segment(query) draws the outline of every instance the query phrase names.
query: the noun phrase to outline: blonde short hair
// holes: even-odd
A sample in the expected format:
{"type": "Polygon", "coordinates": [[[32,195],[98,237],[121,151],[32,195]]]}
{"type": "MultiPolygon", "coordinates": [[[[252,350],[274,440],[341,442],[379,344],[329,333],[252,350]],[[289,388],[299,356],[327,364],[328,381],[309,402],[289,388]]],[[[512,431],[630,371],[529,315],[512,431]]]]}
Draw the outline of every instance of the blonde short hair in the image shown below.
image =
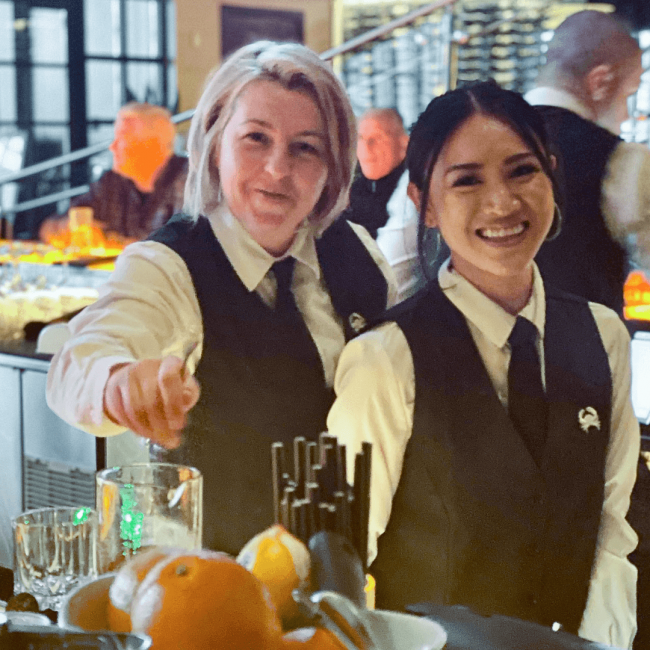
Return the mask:
{"type": "Polygon", "coordinates": [[[185,193],[185,212],[195,218],[213,211],[221,199],[219,176],[214,161],[213,153],[220,144],[222,134],[235,109],[237,99],[249,84],[258,80],[275,81],[287,89],[308,93],[318,107],[326,132],[326,160],[328,175],[324,189],[309,219],[318,233],[322,233],[336,218],[347,205],[349,189],[356,160],[356,131],[355,118],[344,87],[327,64],[312,51],[301,44],[261,41],[243,47],[231,55],[208,79],[192,120],[188,136],[189,170],[185,193]]]}

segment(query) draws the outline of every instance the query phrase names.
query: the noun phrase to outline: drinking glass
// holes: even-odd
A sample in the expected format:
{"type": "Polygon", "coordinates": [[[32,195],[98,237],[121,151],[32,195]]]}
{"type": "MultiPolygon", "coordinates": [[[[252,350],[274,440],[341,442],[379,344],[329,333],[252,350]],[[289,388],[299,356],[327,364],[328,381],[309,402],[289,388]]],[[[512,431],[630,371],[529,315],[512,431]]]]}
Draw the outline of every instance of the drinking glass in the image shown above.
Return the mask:
{"type": "Polygon", "coordinates": [[[64,595],[80,582],[97,577],[96,533],[97,529],[97,519],[95,511],[86,507],[50,507],[26,511],[12,520],[14,535],[14,593],[27,592],[35,596],[41,609],[60,609],[64,595]]]}
{"type": "Polygon", "coordinates": [[[144,549],[153,546],[173,546],[190,550],[202,548],[202,500],[203,478],[197,468],[167,463],[142,463],[128,466],[116,467],[99,471],[96,476],[96,503],[98,514],[98,562],[99,574],[117,569],[122,562],[144,549]]]}
{"type": "Polygon", "coordinates": [[[69,224],[69,228],[71,232],[71,246],[78,251],[84,249],[92,248],[93,209],[90,207],[78,206],[76,207],[71,207],[68,212],[69,224]]]}

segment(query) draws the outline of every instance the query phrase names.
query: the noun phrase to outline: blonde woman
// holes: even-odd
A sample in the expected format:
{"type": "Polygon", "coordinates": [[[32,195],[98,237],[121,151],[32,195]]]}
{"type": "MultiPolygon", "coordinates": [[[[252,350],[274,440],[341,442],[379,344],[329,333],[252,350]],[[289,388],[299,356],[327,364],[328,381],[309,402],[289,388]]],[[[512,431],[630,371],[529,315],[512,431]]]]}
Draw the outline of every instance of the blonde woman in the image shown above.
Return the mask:
{"type": "Polygon", "coordinates": [[[324,429],[336,364],[346,340],[355,333],[351,325],[380,313],[394,298],[395,290],[389,267],[365,230],[335,219],[345,206],[355,158],[355,121],[343,87],[320,57],[301,45],[260,42],[239,49],[209,78],[189,132],[190,169],[186,189],[185,210],[148,240],[126,248],[99,300],[70,323],[72,338],[53,359],[48,386],[48,404],[66,421],[103,437],[129,429],[171,450],[170,457],[196,466],[204,473],[204,546],[233,553],[272,520],[270,446],[273,441],[288,441],[299,435],[314,437],[324,429]],[[196,345],[185,366],[182,359],[196,345]]]}

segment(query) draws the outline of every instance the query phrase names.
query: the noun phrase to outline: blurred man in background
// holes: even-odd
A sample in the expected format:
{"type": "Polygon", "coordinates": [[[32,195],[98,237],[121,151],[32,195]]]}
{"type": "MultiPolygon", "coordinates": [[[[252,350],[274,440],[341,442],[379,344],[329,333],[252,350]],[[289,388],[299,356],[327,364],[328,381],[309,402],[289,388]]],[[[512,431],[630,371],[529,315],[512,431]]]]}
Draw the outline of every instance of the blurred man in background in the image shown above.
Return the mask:
{"type": "MultiPolygon", "coordinates": [[[[650,269],[650,151],[646,145],[627,143],[620,138],[621,125],[628,117],[628,100],[638,89],[642,72],[641,50],[624,25],[615,16],[595,11],[581,11],[569,17],[558,27],[548,49],[546,65],[539,74],[535,88],[526,95],[527,100],[538,107],[557,150],[560,176],[565,196],[563,209],[564,223],[557,239],[542,246],[536,260],[548,282],[591,300],[605,304],[623,314],[623,288],[629,269],[630,258],[650,269]]],[[[650,476],[644,462],[639,462],[638,477],[627,518],[639,535],[639,546],[630,558],[639,570],[637,590],[638,630],[633,648],[650,648],[650,622],[647,615],[650,596],[650,535],[647,513],[650,476]]]]}
{"type": "MultiPolygon", "coordinates": [[[[115,137],[110,149],[113,155],[113,168],[104,173],[98,181],[92,184],[88,193],[71,200],[71,207],[84,206],[93,208],[94,222],[107,233],[115,233],[125,242],[144,239],[153,231],[165,224],[172,215],[182,209],[184,188],[187,171],[187,158],[174,155],[175,128],[169,111],[165,108],[144,103],[131,102],[120,109],[115,124],[115,137]]],[[[70,225],[66,215],[52,215],[41,223],[39,238],[47,242],[70,225]]]]}
{"type": "Polygon", "coordinates": [[[615,16],[596,11],[581,11],[569,17],[557,29],[547,51],[547,62],[540,72],[534,88],[525,98],[541,112],[558,155],[559,175],[565,197],[562,230],[556,239],[543,245],[536,260],[545,278],[549,283],[623,313],[623,288],[629,269],[629,252],[643,267],[650,268],[650,151],[645,145],[625,143],[619,136],[622,124],[628,117],[627,101],[638,89],[642,71],[641,50],[624,25],[615,16]]]}
{"type": "Polygon", "coordinates": [[[361,170],[352,185],[350,193],[350,205],[342,216],[351,221],[363,225],[376,240],[379,247],[394,270],[398,284],[398,302],[411,295],[424,284],[417,253],[418,218],[416,208],[407,197],[408,175],[405,168],[405,156],[409,139],[399,113],[393,109],[372,109],[359,118],[358,127],[357,156],[361,170]]]}

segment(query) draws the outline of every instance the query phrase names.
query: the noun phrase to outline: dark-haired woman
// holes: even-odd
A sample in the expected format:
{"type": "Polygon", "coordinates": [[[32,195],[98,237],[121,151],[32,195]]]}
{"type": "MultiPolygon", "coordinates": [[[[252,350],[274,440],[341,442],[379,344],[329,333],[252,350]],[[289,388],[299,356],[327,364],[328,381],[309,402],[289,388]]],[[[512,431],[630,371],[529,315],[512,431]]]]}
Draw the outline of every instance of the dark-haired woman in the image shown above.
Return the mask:
{"type": "Polygon", "coordinates": [[[542,242],[560,228],[550,156],[540,117],[520,96],[486,83],[450,92],[432,101],[413,129],[407,155],[411,197],[420,211],[421,224],[440,233],[452,253],[425,291],[390,312],[387,321],[348,344],[338,366],[335,384],[337,399],[328,418],[328,429],[348,444],[349,453],[355,453],[363,439],[374,442],[370,538],[379,607],[399,609],[416,602],[465,605],[482,614],[503,614],[551,626],[557,622],[569,631],[603,643],[630,648],[636,627],[636,571],[626,558],[638,540],[625,519],[635,478],[640,432],[630,404],[629,336],[615,312],[545,286],[533,260],[542,242]]]}

